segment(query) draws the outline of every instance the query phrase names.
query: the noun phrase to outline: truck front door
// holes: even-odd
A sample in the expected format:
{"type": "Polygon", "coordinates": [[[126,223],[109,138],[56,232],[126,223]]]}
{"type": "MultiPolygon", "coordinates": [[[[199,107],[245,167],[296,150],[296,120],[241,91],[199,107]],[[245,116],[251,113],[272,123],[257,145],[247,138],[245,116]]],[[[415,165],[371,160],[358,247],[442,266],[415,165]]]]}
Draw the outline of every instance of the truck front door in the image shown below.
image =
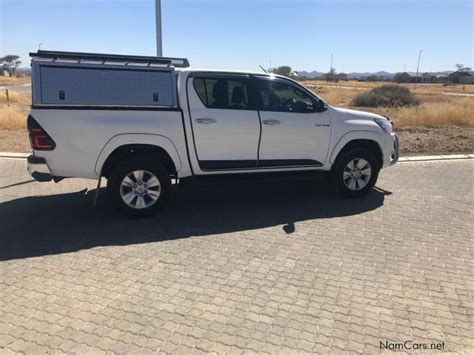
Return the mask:
{"type": "Polygon", "coordinates": [[[286,79],[264,76],[255,76],[256,93],[262,128],[258,167],[318,167],[323,165],[327,156],[330,137],[330,119],[328,111],[324,106],[323,102],[298,85],[286,79]]]}
{"type": "Polygon", "coordinates": [[[197,159],[201,170],[222,170],[255,169],[257,165],[258,146],[260,133],[260,125],[258,113],[255,108],[252,95],[250,95],[250,78],[246,75],[221,75],[209,73],[211,74],[197,74],[190,77],[188,81],[188,88],[189,107],[196,154],[197,159]]]}

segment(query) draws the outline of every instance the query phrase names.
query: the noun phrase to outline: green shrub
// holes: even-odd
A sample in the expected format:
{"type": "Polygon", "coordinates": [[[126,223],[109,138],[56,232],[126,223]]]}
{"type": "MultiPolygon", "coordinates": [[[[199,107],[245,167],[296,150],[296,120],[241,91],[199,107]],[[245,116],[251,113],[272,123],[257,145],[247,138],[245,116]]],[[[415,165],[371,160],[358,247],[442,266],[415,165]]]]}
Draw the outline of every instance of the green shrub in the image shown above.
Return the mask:
{"type": "Polygon", "coordinates": [[[384,86],[377,87],[369,91],[356,96],[351,103],[352,106],[374,107],[385,106],[392,107],[418,105],[419,101],[411,92],[409,89],[398,85],[382,85],[384,86]]]}

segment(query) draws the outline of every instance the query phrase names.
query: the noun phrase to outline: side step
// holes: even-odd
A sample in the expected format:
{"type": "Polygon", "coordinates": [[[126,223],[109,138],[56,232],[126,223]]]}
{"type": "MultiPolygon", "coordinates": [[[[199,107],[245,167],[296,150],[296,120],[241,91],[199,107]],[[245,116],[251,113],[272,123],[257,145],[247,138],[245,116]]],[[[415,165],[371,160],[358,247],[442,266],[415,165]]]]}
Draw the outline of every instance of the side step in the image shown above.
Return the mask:
{"type": "Polygon", "coordinates": [[[197,186],[229,184],[242,184],[251,183],[274,182],[290,181],[313,180],[326,175],[327,171],[311,171],[297,172],[291,171],[293,172],[251,173],[205,175],[200,175],[179,179],[179,186],[197,186]]]}

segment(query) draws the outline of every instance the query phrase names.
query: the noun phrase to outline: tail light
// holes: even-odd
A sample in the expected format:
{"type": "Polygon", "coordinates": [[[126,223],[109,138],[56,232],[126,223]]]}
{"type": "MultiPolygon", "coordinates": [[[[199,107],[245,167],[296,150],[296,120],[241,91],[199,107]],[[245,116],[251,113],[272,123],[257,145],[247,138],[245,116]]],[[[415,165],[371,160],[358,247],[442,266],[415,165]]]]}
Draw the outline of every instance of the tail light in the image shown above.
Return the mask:
{"type": "Polygon", "coordinates": [[[54,141],[48,134],[30,114],[27,120],[27,127],[28,129],[30,142],[32,149],[37,150],[46,150],[46,151],[55,149],[56,145],[54,141]]]}

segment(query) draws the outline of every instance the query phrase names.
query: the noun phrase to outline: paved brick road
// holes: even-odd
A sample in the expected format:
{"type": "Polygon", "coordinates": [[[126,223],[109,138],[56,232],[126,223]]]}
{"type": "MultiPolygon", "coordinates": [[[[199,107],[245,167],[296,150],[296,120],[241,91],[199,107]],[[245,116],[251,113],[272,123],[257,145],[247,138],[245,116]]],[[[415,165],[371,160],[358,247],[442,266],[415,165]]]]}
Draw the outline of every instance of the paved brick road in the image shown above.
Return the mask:
{"type": "Polygon", "coordinates": [[[106,198],[101,199],[97,208],[92,208],[85,187],[94,188],[94,182],[68,179],[58,184],[41,184],[29,181],[23,160],[0,160],[0,354],[20,351],[31,354],[50,353],[99,353],[103,351],[138,353],[239,353],[243,352],[322,353],[348,351],[367,353],[379,352],[380,341],[444,342],[448,351],[474,353],[474,292],[473,193],[474,161],[405,163],[382,172],[378,186],[384,190],[375,190],[366,198],[352,201],[336,198],[316,183],[274,183],[265,185],[194,188],[177,193],[166,212],[152,219],[138,220],[122,219],[110,210],[106,198]]]}

